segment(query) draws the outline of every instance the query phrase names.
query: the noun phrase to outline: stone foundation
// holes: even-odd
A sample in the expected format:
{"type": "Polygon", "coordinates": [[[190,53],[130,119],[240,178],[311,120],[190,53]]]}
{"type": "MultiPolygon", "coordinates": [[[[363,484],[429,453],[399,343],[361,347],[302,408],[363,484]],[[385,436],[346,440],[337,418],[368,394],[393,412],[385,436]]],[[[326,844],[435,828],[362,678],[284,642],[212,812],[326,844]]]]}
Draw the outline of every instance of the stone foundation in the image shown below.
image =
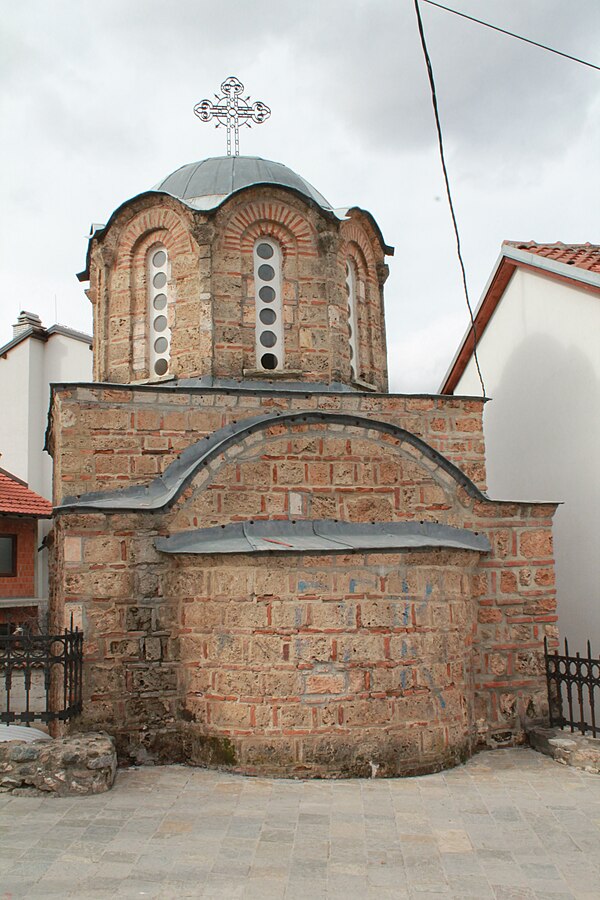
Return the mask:
{"type": "Polygon", "coordinates": [[[538,727],[530,730],[529,735],[531,746],[538,751],[550,756],[556,761],[562,764],[582,769],[593,774],[600,774],[600,739],[566,731],[559,728],[544,728],[538,727]]]}
{"type": "Polygon", "coordinates": [[[61,797],[101,793],[110,789],[114,781],[116,770],[116,755],[114,741],[105,732],[75,735],[51,741],[43,740],[30,742],[20,741],[10,741],[0,744],[0,792],[37,792],[52,793],[61,797]]]}

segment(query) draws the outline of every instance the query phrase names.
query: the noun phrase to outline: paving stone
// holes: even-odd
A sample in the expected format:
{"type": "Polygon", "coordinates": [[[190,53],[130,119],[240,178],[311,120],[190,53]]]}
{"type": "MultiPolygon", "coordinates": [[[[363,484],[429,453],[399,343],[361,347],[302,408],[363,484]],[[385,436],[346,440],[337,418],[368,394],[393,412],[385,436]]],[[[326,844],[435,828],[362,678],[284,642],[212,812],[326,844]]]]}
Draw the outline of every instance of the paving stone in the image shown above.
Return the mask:
{"type": "Polygon", "coordinates": [[[600,879],[600,777],[558,766],[554,761],[525,749],[483,753],[454,771],[412,779],[324,782],[255,779],[177,766],[120,771],[113,792],[95,797],[61,799],[16,797],[0,802],[0,897],[97,898],[248,898],[252,900],[313,900],[318,898],[420,900],[476,898],[485,900],[598,900],[600,879]]]}

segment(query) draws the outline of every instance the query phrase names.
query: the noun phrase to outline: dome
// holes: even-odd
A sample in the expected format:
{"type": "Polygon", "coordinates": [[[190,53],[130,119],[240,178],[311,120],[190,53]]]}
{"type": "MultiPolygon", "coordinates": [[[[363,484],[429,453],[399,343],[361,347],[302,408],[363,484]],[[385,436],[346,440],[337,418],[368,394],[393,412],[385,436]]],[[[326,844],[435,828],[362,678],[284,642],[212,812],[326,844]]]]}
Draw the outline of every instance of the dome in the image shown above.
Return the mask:
{"type": "Polygon", "coordinates": [[[153,190],[167,193],[183,201],[189,206],[199,210],[206,210],[216,208],[228,197],[237,191],[253,185],[271,184],[291,188],[308,198],[324,209],[331,210],[331,206],[325,198],[303,178],[285,165],[257,157],[243,156],[224,156],[204,160],[184,165],[158,183],[153,190]]]}

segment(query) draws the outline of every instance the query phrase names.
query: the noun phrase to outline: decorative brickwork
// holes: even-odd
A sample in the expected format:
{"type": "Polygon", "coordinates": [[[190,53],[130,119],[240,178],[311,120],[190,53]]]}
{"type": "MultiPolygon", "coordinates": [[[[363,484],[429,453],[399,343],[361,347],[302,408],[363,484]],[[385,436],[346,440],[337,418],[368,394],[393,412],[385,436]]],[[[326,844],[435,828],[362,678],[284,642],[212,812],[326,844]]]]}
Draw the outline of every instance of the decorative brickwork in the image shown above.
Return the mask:
{"type": "Polygon", "coordinates": [[[106,729],[115,736],[120,757],[128,762],[175,761],[224,766],[245,772],[316,776],[415,774],[455,764],[481,746],[509,745],[525,740],[525,727],[546,717],[543,640],[557,637],[550,505],[496,502],[487,497],[481,398],[388,395],[383,304],[386,248],[372,216],[355,208],[340,218],[312,193],[276,185],[252,184],[231,191],[211,211],[198,211],[165,194],[148,193],[125,204],[91,243],[89,266],[95,317],[96,385],[60,386],[53,391],[48,441],[54,460],[55,523],[52,557],[52,628],[72,619],[85,630],[84,713],[76,728],[106,729]],[[146,253],[159,242],[170,260],[168,320],[171,336],[169,371],[184,383],[131,385],[148,377],[146,253]],[[256,296],[271,279],[278,289],[259,297],[283,329],[283,371],[260,371],[256,296]],[[257,240],[276,241],[276,271],[254,259],[257,240]],[[278,538],[282,522],[305,536],[294,546],[278,538]],[[336,538],[338,522],[357,537],[353,552],[336,538]],[[261,546],[252,543],[248,524],[268,535],[261,546]],[[393,544],[378,539],[387,529],[407,537],[393,544]],[[316,538],[324,520],[333,536],[325,545],[316,538]],[[231,531],[245,535],[236,545],[227,542],[231,531]]]}
{"type": "MultiPolygon", "coordinates": [[[[210,461],[185,489],[172,509],[150,514],[64,514],[60,517],[56,585],[66,617],[74,610],[87,633],[89,694],[81,727],[109,727],[109,721],[126,723],[115,731],[124,758],[143,756],[235,765],[241,770],[313,774],[370,774],[372,764],[381,775],[428,771],[459,761],[480,743],[491,745],[524,740],[524,723],[544,717],[546,703],[542,641],[555,632],[550,506],[498,503],[471,496],[446,469],[390,435],[349,425],[281,424],[251,435],[210,461]],[[166,557],[153,549],[154,536],[254,518],[338,518],[344,521],[430,520],[487,533],[493,552],[428,550],[417,553],[287,554],[264,560],[241,555],[226,557],[166,557]]],[[[368,397],[370,403],[395,400],[406,416],[406,404],[421,406],[423,418],[439,404],[419,398],[368,397]]],[[[477,401],[461,401],[472,405],[468,414],[453,404],[447,421],[471,422],[477,401]]],[[[211,419],[209,406],[199,413],[212,430],[228,418],[211,419]]],[[[136,413],[149,411],[141,392],[135,391],[136,413]]],[[[62,390],[55,398],[56,409],[71,401],[62,390]]],[[[171,414],[190,416],[187,401],[171,414]]],[[[439,407],[433,418],[439,428],[439,407]]]]}
{"type": "Polygon", "coordinates": [[[462,470],[480,489],[485,490],[485,461],[482,422],[483,401],[473,398],[391,395],[311,393],[307,394],[252,392],[247,390],[211,391],[196,389],[173,391],[169,388],[112,388],[98,386],[64,387],[55,392],[52,411],[53,428],[50,438],[54,461],[54,504],[59,505],[65,496],[142,483],[161,472],[189,445],[233,421],[241,421],[262,412],[307,410],[334,411],[385,420],[418,436],[462,470]]]}
{"type": "Polygon", "coordinates": [[[157,241],[166,246],[171,264],[168,316],[172,337],[170,373],[180,378],[207,375],[242,378],[256,371],[254,291],[252,252],[256,237],[270,236],[282,245],[285,359],[284,378],[351,383],[345,286],[345,254],[350,242],[360,249],[365,289],[359,308],[360,380],[383,391],[387,386],[383,313],[380,292],[380,274],[384,268],[384,248],[364,216],[355,211],[351,222],[344,223],[291,192],[278,188],[254,187],[230,198],[216,213],[196,212],[167,195],[147,194],[125,205],[113,218],[107,230],[91,240],[89,295],[94,307],[94,376],[97,380],[124,383],[149,379],[146,252],[157,241]]]}

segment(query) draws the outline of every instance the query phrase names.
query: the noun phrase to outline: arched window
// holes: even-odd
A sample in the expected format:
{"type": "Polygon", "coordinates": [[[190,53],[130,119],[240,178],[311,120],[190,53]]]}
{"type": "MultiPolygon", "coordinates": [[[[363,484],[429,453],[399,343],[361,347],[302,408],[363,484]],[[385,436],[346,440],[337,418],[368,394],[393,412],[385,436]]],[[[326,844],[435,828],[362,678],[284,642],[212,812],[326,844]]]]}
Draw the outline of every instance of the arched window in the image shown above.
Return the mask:
{"type": "Polygon", "coordinates": [[[282,256],[279,244],[270,238],[263,237],[257,240],[254,247],[254,267],[256,322],[255,339],[257,368],[267,371],[283,370],[284,365],[283,308],[281,289],[282,256]]]}
{"type": "Polygon", "coordinates": [[[352,378],[357,378],[359,370],[358,345],[357,310],[357,299],[358,293],[357,274],[355,265],[352,260],[348,260],[346,264],[346,285],[348,304],[349,345],[350,351],[351,373],[352,378]]]}
{"type": "Polygon", "coordinates": [[[147,259],[149,323],[148,333],[149,337],[149,378],[164,376],[169,373],[171,332],[168,323],[168,293],[169,263],[167,249],[161,244],[156,244],[149,250],[147,259]]]}

